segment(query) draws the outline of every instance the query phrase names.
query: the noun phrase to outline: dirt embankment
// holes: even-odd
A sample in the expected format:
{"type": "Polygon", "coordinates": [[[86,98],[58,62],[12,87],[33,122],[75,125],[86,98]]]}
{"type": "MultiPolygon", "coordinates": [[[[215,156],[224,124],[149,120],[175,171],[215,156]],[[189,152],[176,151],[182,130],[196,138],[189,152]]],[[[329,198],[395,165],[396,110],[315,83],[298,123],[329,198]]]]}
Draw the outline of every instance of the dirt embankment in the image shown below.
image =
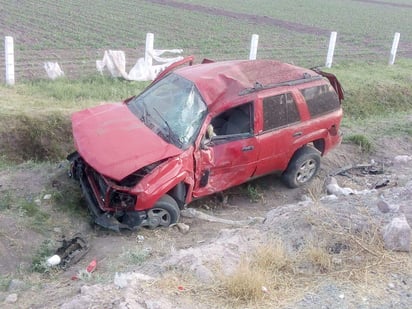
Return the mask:
{"type": "Polygon", "coordinates": [[[393,253],[383,249],[381,231],[392,217],[404,212],[411,226],[412,174],[412,161],[394,162],[394,156],[412,154],[412,140],[405,138],[376,141],[381,146],[372,156],[364,156],[356,146],[344,145],[324,158],[320,177],[307,187],[294,190],[286,189],[275,176],[266,177],[225,192],[223,203],[214,197],[195,202],[191,207],[210,215],[229,220],[244,221],[251,217],[266,217],[265,222],[242,227],[186,217],[180,220],[191,229],[184,234],[177,229],[143,230],[136,233],[126,232],[119,234],[93,228],[89,225],[88,216],[79,202],[70,209],[63,209],[58,206],[79,190],[66,177],[64,164],[38,166],[24,165],[16,169],[4,169],[0,171],[0,191],[10,197],[8,206],[2,209],[0,219],[1,287],[0,300],[3,308],[77,308],[81,307],[142,308],[244,308],[280,306],[287,308],[318,308],[322,306],[364,308],[382,308],[386,307],[409,308],[412,301],[410,291],[412,287],[411,253],[393,253]],[[44,274],[31,273],[29,269],[35,253],[46,239],[57,244],[62,235],[70,236],[80,231],[88,240],[90,250],[80,262],[64,271],[54,271],[44,274]],[[350,169],[336,176],[339,185],[354,190],[357,194],[325,199],[325,175],[346,166],[362,163],[370,166],[373,159],[375,169],[350,169]],[[239,280],[243,284],[247,283],[239,295],[229,289],[231,275],[239,273],[250,276],[239,280]],[[38,217],[39,213],[28,216],[30,209],[23,201],[32,201],[48,216],[38,217]],[[381,199],[398,210],[386,214],[382,213],[377,206],[381,199]],[[97,269],[90,275],[83,271],[93,258],[97,260],[97,269]],[[261,257],[276,252],[276,259],[272,256],[263,263],[261,257]],[[251,292],[247,288],[254,281],[259,287],[251,292]],[[284,261],[277,266],[267,261],[284,261]],[[65,196],[61,199],[53,198],[59,194],[65,196]],[[277,248],[267,252],[261,248],[277,248]],[[53,195],[51,199],[45,199],[48,193],[53,195]],[[71,280],[74,275],[81,280],[71,280]],[[377,184],[386,184],[376,189],[377,184]]]}

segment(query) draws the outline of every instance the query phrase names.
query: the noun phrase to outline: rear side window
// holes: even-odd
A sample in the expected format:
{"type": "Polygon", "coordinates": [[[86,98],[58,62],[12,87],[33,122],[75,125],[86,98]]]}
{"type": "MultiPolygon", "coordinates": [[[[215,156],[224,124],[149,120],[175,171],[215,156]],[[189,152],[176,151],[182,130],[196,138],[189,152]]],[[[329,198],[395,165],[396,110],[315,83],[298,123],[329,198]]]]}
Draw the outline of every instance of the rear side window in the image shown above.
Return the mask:
{"type": "Polygon", "coordinates": [[[263,98],[263,107],[264,125],[263,130],[265,131],[277,128],[293,123],[300,121],[299,113],[297,109],[296,104],[291,93],[287,93],[279,95],[263,98]]]}
{"type": "Polygon", "coordinates": [[[306,101],[311,116],[313,117],[324,114],[337,109],[341,106],[337,95],[332,86],[328,85],[322,85],[320,86],[313,87],[300,90],[306,101]]]}

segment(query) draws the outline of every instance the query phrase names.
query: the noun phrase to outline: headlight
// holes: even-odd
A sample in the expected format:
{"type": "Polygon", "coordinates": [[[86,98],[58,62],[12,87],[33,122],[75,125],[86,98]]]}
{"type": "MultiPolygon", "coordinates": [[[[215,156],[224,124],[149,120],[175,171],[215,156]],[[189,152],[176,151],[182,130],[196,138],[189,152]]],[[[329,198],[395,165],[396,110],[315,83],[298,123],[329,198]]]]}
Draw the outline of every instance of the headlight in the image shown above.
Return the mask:
{"type": "Polygon", "coordinates": [[[110,200],[109,204],[111,208],[115,208],[124,210],[130,208],[135,208],[134,207],[136,203],[136,196],[128,193],[114,190],[110,192],[110,200]]]}

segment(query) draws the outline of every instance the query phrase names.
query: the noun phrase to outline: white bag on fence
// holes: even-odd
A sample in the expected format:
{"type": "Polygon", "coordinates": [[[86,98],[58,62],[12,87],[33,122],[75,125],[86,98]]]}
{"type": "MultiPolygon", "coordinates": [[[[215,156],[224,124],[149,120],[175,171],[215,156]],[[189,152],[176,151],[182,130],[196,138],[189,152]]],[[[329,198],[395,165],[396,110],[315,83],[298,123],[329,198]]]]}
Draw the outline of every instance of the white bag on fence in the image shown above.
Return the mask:
{"type": "Polygon", "coordinates": [[[126,66],[126,60],[124,51],[109,50],[104,52],[104,56],[102,60],[96,60],[96,69],[102,74],[105,67],[110,73],[112,77],[122,77],[127,79],[126,66]]]}
{"type": "Polygon", "coordinates": [[[162,63],[158,65],[149,65],[144,58],[139,58],[138,60],[128,74],[126,71],[126,66],[125,53],[122,51],[115,51],[111,50],[105,51],[103,59],[96,61],[96,68],[102,75],[105,68],[109,71],[112,77],[122,77],[127,80],[138,81],[150,81],[155,79],[157,75],[174,62],[182,60],[182,56],[171,58],[163,58],[159,56],[166,52],[177,53],[181,53],[182,49],[173,49],[171,50],[153,50],[148,54],[156,61],[162,63]]]}
{"type": "Polygon", "coordinates": [[[45,62],[44,65],[44,69],[45,69],[47,74],[50,79],[54,80],[57,78],[64,76],[64,73],[57,62],[45,62]]]}

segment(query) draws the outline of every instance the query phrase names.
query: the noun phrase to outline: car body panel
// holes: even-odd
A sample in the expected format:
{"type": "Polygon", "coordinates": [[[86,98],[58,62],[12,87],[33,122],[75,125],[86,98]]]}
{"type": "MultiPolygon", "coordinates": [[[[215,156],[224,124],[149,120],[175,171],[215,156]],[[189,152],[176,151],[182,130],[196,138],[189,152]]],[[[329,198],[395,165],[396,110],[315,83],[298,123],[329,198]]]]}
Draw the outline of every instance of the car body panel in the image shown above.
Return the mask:
{"type": "Polygon", "coordinates": [[[238,97],[240,92],[246,88],[253,87],[257,81],[263,85],[272,84],[299,79],[305,74],[318,75],[313,71],[277,61],[265,60],[257,60],[253,61],[245,60],[230,61],[201,64],[183,68],[176,71],[178,74],[194,82],[210,110],[214,108],[213,105],[223,102],[229,102],[238,97]]]}
{"type": "Polygon", "coordinates": [[[137,170],[151,163],[180,154],[182,151],[173,145],[167,143],[157,135],[129,111],[126,105],[118,103],[102,105],[77,112],[72,115],[72,127],[74,140],[76,149],[86,162],[102,174],[115,180],[120,180],[137,170]]]}

